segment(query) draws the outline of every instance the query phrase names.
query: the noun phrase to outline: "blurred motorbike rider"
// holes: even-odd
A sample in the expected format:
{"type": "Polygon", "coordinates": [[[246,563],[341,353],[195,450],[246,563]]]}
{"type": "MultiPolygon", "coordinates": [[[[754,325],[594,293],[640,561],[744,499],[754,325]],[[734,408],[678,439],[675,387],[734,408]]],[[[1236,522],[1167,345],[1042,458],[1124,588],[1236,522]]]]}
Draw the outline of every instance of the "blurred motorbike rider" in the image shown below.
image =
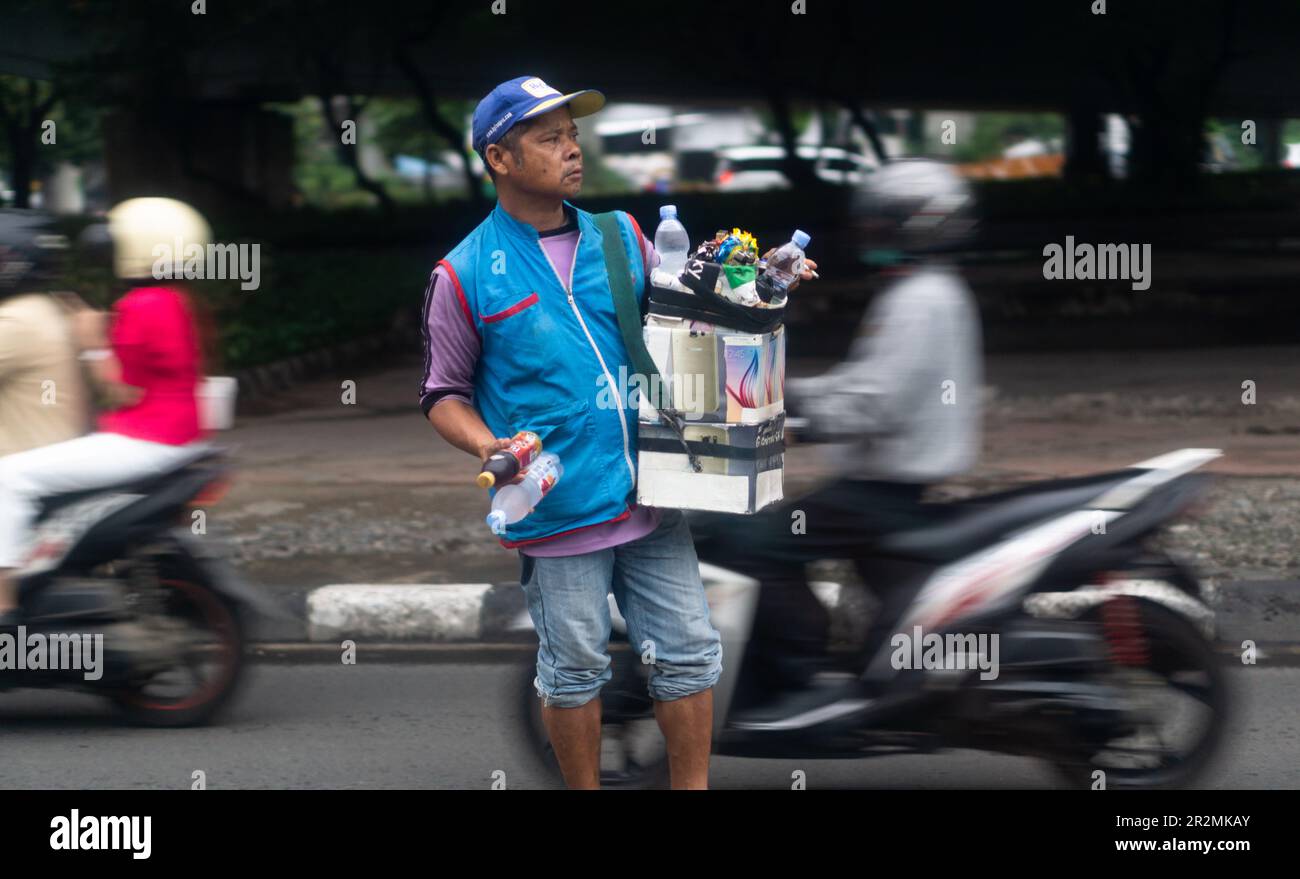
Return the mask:
{"type": "Polygon", "coordinates": [[[71,313],[53,290],[58,284],[61,257],[68,247],[67,238],[56,229],[52,217],[36,210],[0,210],[0,457],[80,436],[87,427],[89,407],[70,321],[71,313]]]}
{"type": "Polygon", "coordinates": [[[820,559],[858,559],[869,553],[875,536],[925,524],[921,499],[926,486],[967,471],[977,460],[980,441],[981,331],[973,296],[959,274],[944,261],[943,253],[968,240],[973,229],[973,198],[967,183],[948,166],[928,160],[894,160],[870,176],[853,194],[849,219],[855,239],[863,244],[862,258],[881,272],[886,282],[869,307],[845,360],[821,376],[786,381],[787,410],[808,420],[807,439],[829,442],[827,457],[835,482],[756,517],[751,528],[722,539],[743,541],[727,551],[727,558],[754,557],[752,547],[763,547],[752,572],[763,582],[753,636],[762,646],[755,657],[770,686],[778,688],[771,700],[746,714],[755,722],[783,718],[844,696],[832,687],[808,686],[814,672],[824,668],[830,615],[809,588],[803,563],[820,559]],[[793,527],[801,510],[803,528],[793,527]]]}
{"type": "Polygon", "coordinates": [[[196,393],[201,370],[198,332],[189,296],[175,282],[155,280],[155,262],[179,242],[184,250],[196,245],[205,249],[211,237],[208,225],[194,209],[173,199],[143,198],[124,201],[109,212],[107,231],[113,247],[114,272],[130,289],[114,304],[111,327],[103,313],[86,311],[78,315],[78,331],[94,377],[117,407],[100,416],[97,432],[0,458],[0,625],[13,626],[19,621],[12,572],[21,562],[41,497],[126,482],[178,466],[197,455],[203,445],[196,393]]]}

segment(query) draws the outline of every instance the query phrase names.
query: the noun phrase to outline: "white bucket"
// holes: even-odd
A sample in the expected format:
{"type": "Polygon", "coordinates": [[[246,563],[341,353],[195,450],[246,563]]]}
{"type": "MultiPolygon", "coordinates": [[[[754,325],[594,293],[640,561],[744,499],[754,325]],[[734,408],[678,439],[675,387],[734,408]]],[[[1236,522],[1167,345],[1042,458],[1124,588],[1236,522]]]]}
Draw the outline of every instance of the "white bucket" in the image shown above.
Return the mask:
{"type": "Polygon", "coordinates": [[[203,379],[198,388],[199,415],[202,428],[206,430],[224,430],[233,427],[238,386],[237,378],[224,376],[208,376],[203,379]]]}

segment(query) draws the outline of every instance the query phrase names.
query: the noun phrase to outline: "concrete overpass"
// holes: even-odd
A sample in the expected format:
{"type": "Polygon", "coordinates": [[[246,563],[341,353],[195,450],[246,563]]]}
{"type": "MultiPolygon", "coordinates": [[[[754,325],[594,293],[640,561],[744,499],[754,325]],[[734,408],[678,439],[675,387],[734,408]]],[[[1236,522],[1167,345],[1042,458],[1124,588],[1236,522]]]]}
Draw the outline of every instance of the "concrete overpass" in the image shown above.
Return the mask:
{"type": "Polygon", "coordinates": [[[1178,181],[1196,173],[1202,119],[1209,114],[1265,119],[1300,115],[1300,5],[1280,0],[1146,0],[1139,4],[1092,0],[1001,0],[997,3],[768,0],[729,7],[667,0],[641,7],[588,0],[502,0],[457,4],[412,3],[395,0],[208,4],[203,16],[176,0],[58,0],[12,6],[0,29],[0,72],[65,79],[120,108],[107,132],[115,189],[125,192],[173,175],[205,177],[216,187],[231,172],[220,169],[235,155],[246,166],[226,189],[253,193],[283,175],[286,124],[259,110],[259,104],[311,95],[413,95],[423,99],[440,134],[457,134],[436,110],[443,99],[478,97],[499,80],[527,70],[564,87],[597,86],[616,99],[689,104],[704,108],[757,100],[769,103],[781,128],[792,101],[816,100],[856,107],[1053,110],[1067,115],[1071,175],[1106,174],[1095,141],[1102,113],[1128,113],[1136,120],[1135,174],[1178,181]],[[150,142],[153,156],[131,149],[150,142]]]}

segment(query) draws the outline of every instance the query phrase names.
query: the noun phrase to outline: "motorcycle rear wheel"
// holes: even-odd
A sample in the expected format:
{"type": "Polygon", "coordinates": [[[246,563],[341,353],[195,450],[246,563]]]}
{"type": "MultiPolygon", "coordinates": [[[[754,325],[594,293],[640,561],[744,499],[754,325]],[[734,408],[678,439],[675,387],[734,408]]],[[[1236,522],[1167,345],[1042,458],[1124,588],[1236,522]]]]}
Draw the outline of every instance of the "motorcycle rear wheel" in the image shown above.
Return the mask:
{"type": "Polygon", "coordinates": [[[228,602],[201,584],[181,579],[161,579],[161,585],[168,588],[167,608],[170,613],[184,617],[190,625],[208,635],[213,643],[194,647],[185,654],[183,666],[164,673],[190,679],[195,686],[176,695],[165,693],[165,684],[155,676],[134,686],[118,688],[107,695],[109,699],[128,722],[136,725],[167,728],[200,725],[209,722],[230,700],[244,676],[245,635],[238,615],[228,602]],[[200,665],[206,662],[211,670],[200,672],[200,665]]]}
{"type": "MultiPolygon", "coordinates": [[[[1154,602],[1128,598],[1135,605],[1146,645],[1146,661],[1134,666],[1114,664],[1113,682],[1140,707],[1137,733],[1116,737],[1099,748],[1075,746],[1053,762],[1058,773],[1071,788],[1089,789],[1101,781],[1107,789],[1153,789],[1189,787],[1202,775],[1216,755],[1223,738],[1230,702],[1229,691],[1220,659],[1216,656],[1212,644],[1189,620],[1154,602]],[[1166,739],[1170,731],[1158,724],[1176,712],[1163,710],[1160,718],[1152,711],[1158,686],[1174,691],[1190,703],[1199,705],[1200,722],[1181,748],[1173,748],[1166,739]],[[1133,741],[1156,741],[1158,748],[1137,748],[1133,741]]],[[[1102,624],[1100,607],[1083,619],[1102,624]]]]}

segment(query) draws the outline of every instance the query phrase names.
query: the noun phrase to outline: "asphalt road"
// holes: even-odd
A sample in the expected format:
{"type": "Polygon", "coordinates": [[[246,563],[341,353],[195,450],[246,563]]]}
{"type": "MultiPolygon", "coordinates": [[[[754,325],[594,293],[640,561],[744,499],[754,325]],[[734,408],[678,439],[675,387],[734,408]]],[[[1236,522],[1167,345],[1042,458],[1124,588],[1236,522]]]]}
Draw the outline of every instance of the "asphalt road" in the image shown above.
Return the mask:
{"type": "MultiPolygon", "coordinates": [[[[508,788],[533,789],[559,786],[531,763],[509,714],[520,676],[517,663],[365,664],[264,664],[253,666],[248,685],[217,726],[180,730],[144,730],[121,726],[99,698],[74,693],[20,692],[0,694],[0,787],[7,789],[188,789],[195,769],[204,771],[208,788],[364,788],[487,789],[500,769],[508,788]]],[[[873,789],[920,788],[1044,788],[1056,783],[1053,775],[1035,761],[970,752],[846,761],[713,759],[712,786],[721,789],[785,789],[797,768],[806,772],[808,788],[873,789]]],[[[1217,789],[1300,788],[1300,718],[1293,707],[1300,669],[1257,667],[1231,670],[1237,706],[1221,759],[1201,785],[1217,789]]]]}

